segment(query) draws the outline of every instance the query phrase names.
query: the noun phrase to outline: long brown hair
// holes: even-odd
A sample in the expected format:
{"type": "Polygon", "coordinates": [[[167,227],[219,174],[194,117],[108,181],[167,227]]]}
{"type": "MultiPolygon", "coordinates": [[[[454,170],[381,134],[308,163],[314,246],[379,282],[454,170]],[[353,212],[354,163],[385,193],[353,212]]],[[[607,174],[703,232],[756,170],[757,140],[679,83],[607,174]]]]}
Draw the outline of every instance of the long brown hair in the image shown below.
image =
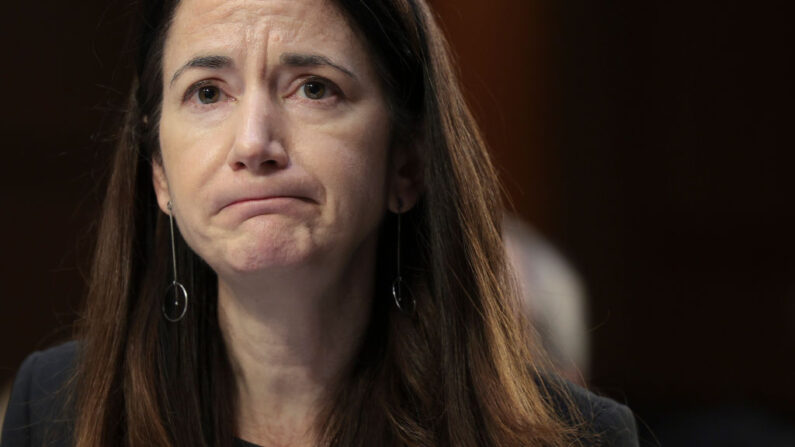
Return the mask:
{"type": "MultiPolygon", "coordinates": [[[[422,146],[424,193],[416,206],[402,216],[403,277],[417,305],[413,316],[402,315],[391,304],[389,272],[394,272],[394,239],[382,237],[378,247],[377,288],[369,328],[348,378],[331,395],[322,430],[324,444],[336,446],[559,446],[576,444],[577,429],[553,410],[550,394],[566,396],[562,390],[551,391],[538,380],[541,365],[530,348],[532,341],[517,304],[514,283],[507,268],[500,233],[502,216],[501,190],[482,137],[462,95],[449,48],[425,0],[335,0],[336,5],[369,46],[391,108],[394,133],[406,143],[422,146]]],[[[78,336],[81,341],[74,397],[78,416],[74,437],[77,447],[126,446],[231,446],[236,430],[235,383],[217,319],[217,279],[214,272],[178,237],[176,252],[182,278],[192,295],[186,318],[175,325],[162,318],[161,304],[168,281],[168,222],[157,206],[152,186],[151,165],[159,156],[158,129],[162,84],[161,57],[166,34],[178,1],[174,0],[146,0],[136,21],[140,28],[131,41],[138,62],[108,181],[85,312],[78,336]]],[[[385,217],[380,234],[394,234],[395,216],[385,217]]]]}

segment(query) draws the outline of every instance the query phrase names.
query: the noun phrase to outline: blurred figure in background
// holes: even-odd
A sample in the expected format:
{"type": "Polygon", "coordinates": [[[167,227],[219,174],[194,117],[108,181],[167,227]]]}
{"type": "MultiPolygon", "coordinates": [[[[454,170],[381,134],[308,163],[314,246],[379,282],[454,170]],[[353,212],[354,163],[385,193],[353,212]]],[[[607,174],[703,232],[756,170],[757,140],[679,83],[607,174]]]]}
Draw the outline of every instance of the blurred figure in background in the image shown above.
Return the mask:
{"type": "MultiPolygon", "coordinates": [[[[11,382],[7,382],[5,383],[0,383],[0,421],[4,420],[10,395],[11,386],[11,382]]],[[[2,434],[0,431],[0,442],[2,442],[2,434]]]]}
{"type": "Polygon", "coordinates": [[[503,225],[503,237],[508,257],[517,277],[525,310],[536,331],[540,334],[542,345],[559,374],[571,381],[582,385],[586,384],[589,373],[589,342],[587,332],[587,309],[586,294],[579,276],[559,252],[530,225],[522,221],[518,217],[506,214],[503,225]]]}

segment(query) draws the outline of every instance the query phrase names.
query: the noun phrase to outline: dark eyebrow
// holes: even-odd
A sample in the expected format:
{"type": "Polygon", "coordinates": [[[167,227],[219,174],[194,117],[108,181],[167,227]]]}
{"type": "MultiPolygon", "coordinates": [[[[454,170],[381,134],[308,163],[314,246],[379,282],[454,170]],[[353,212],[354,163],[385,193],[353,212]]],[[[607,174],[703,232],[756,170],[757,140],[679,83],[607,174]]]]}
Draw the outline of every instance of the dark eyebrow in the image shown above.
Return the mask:
{"type": "Polygon", "coordinates": [[[230,67],[233,65],[232,59],[225,56],[212,55],[208,56],[202,56],[194,57],[176,71],[173,76],[169,85],[173,85],[176,80],[183,72],[189,68],[197,68],[218,69],[230,67]]]}
{"type": "Polygon", "coordinates": [[[323,66],[323,65],[330,66],[344,73],[353,79],[357,79],[353,72],[346,68],[333,62],[328,58],[322,55],[290,53],[283,53],[280,58],[281,63],[290,66],[300,67],[323,66]]]}

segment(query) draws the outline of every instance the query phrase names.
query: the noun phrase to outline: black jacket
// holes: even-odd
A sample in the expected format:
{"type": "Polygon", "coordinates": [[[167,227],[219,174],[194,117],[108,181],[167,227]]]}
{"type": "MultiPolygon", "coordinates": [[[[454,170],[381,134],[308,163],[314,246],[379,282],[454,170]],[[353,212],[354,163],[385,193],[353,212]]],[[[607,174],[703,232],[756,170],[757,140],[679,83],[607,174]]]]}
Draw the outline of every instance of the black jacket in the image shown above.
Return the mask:
{"type": "MultiPolygon", "coordinates": [[[[72,434],[74,415],[64,391],[70,388],[64,384],[73,371],[77,346],[74,341],[47,350],[31,354],[23,363],[16,377],[2,430],[1,447],[67,447],[72,434]]],[[[598,435],[599,445],[621,447],[637,446],[638,442],[634,417],[627,407],[571,384],[566,384],[579,410],[598,435]]],[[[248,447],[253,445],[238,440],[239,447],[248,447]]]]}

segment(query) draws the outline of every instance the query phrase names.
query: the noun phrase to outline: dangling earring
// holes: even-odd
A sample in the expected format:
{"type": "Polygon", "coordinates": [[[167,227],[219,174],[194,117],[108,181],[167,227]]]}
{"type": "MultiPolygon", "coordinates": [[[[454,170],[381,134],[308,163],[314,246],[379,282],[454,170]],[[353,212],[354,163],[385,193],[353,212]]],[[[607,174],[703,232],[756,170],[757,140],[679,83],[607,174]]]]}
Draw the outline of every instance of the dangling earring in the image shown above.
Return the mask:
{"type": "Polygon", "coordinates": [[[392,285],[392,294],[396,307],[403,313],[408,315],[413,314],[416,308],[416,302],[413,297],[410,296],[407,298],[403,296],[403,292],[401,272],[401,259],[400,255],[401,251],[401,217],[403,205],[402,200],[398,197],[397,227],[396,266],[396,277],[392,285]]]}
{"type": "Polygon", "coordinates": [[[175,245],[173,216],[172,205],[170,200],[167,205],[169,211],[170,231],[173,271],[173,280],[167,289],[162,306],[162,311],[165,318],[171,322],[178,322],[185,316],[188,306],[188,294],[185,288],[177,279],[177,266],[175,245]]]}

